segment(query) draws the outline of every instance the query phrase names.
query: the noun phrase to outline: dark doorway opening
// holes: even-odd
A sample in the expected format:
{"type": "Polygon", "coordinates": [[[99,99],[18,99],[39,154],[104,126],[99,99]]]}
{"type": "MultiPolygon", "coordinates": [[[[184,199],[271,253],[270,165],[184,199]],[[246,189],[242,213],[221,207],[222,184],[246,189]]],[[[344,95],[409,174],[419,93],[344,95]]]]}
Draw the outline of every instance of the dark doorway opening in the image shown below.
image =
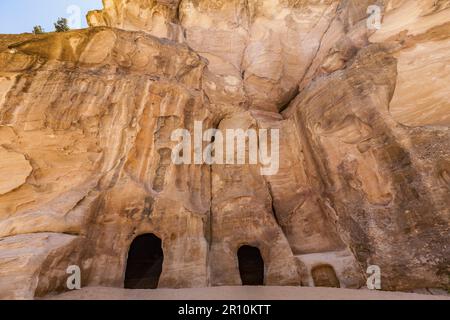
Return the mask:
{"type": "Polygon", "coordinates": [[[156,289],[158,286],[159,280],[162,270],[162,266],[164,258],[161,239],[153,234],[145,234],[137,237],[131,244],[128,256],[124,287],[128,289],[156,289]]]}
{"type": "Polygon", "coordinates": [[[253,286],[259,286],[264,285],[264,262],[259,249],[257,248],[245,245],[239,248],[238,253],[239,269],[242,282],[242,285],[253,286]]]}
{"type": "Polygon", "coordinates": [[[338,288],[340,287],[340,283],[338,278],[334,269],[331,265],[321,265],[314,267],[311,271],[314,282],[315,287],[333,287],[338,288]]]}

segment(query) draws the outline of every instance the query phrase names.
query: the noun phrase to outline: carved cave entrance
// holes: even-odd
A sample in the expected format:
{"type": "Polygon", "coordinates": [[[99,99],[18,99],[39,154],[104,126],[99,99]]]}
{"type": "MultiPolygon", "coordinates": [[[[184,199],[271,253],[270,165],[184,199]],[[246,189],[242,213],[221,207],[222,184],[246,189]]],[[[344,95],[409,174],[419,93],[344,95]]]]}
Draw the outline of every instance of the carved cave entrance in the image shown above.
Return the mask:
{"type": "Polygon", "coordinates": [[[239,248],[238,253],[239,269],[242,282],[242,285],[253,286],[264,285],[264,262],[259,249],[257,248],[245,245],[239,248]]]}
{"type": "Polygon", "coordinates": [[[129,250],[126,270],[124,287],[128,289],[157,289],[159,280],[162,270],[162,266],[164,258],[161,239],[153,234],[143,234],[145,235],[138,236],[132,243],[129,250]]]}
{"type": "Polygon", "coordinates": [[[340,283],[335,271],[333,267],[329,265],[320,265],[315,267],[314,267],[311,272],[313,277],[314,285],[317,287],[334,287],[338,288],[340,287],[340,283]]]}

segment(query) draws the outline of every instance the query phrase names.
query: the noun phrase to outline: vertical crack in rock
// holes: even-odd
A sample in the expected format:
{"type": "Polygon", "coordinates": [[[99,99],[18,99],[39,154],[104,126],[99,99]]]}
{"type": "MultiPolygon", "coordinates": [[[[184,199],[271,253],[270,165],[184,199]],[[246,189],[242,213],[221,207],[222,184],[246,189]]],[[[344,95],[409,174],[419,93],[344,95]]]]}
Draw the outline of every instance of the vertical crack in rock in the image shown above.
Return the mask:
{"type": "Polygon", "coordinates": [[[449,94],[446,87],[449,43],[449,6],[440,1],[380,0],[374,3],[384,7],[381,30],[367,30],[367,8],[373,1],[331,0],[321,1],[261,0],[110,0],[105,8],[88,14],[90,28],[61,33],[0,35],[0,174],[0,298],[31,298],[65,290],[66,265],[77,264],[82,270],[84,286],[123,287],[129,249],[136,237],[149,234],[161,239],[164,261],[158,287],[175,288],[239,285],[248,281],[240,276],[238,253],[242,247],[258,251],[264,265],[264,285],[324,285],[349,288],[365,286],[365,267],[378,264],[382,271],[382,287],[386,290],[448,289],[450,178],[449,94]],[[170,138],[175,129],[186,129],[193,136],[195,120],[202,122],[203,129],[280,129],[280,167],[273,176],[261,176],[260,164],[173,164],[170,155],[177,143],[170,138]]]}
{"type": "MultiPolygon", "coordinates": [[[[319,52],[321,51],[323,40],[326,34],[327,34],[336,18],[337,13],[338,13],[340,8],[336,7],[335,16],[329,21],[328,25],[325,30],[320,37],[319,44],[312,57],[309,64],[306,68],[304,73],[299,82],[300,83],[302,83],[305,78],[308,74],[313,65],[314,62],[319,52]]],[[[279,110],[281,111],[279,112],[284,112],[284,108],[283,108],[279,110]]],[[[288,106],[288,105],[289,104],[285,105],[288,106]]]]}

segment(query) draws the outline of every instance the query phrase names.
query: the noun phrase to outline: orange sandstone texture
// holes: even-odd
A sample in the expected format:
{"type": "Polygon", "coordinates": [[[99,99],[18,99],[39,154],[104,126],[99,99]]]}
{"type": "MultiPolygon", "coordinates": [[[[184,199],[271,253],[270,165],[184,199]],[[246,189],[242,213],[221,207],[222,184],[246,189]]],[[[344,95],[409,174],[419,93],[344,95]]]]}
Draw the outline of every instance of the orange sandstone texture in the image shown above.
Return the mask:
{"type": "Polygon", "coordinates": [[[0,298],[31,298],[65,290],[68,265],[80,265],[83,286],[123,287],[130,244],[140,234],[152,233],[161,239],[164,258],[159,288],[176,288],[241,285],[237,256],[240,245],[257,246],[264,261],[266,285],[312,286],[322,284],[356,289],[365,285],[367,265],[380,265],[385,290],[448,289],[450,270],[450,93],[449,89],[450,9],[449,1],[375,0],[384,10],[381,30],[367,29],[367,7],[375,1],[357,0],[180,0],[106,0],[104,10],[88,13],[89,29],[39,35],[0,35],[0,298]],[[183,127],[193,132],[194,121],[202,121],[204,128],[235,129],[280,129],[280,169],[275,176],[261,176],[259,165],[176,165],[171,162],[172,132],[183,127]],[[335,272],[323,272],[316,284],[314,270],[329,265],[335,272]]]}

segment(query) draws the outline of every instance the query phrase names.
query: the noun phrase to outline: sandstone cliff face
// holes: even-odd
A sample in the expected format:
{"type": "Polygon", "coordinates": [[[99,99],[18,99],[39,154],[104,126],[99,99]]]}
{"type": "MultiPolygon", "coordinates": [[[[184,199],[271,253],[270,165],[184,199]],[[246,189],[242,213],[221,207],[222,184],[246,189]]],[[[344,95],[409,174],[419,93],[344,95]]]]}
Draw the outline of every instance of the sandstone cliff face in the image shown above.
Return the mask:
{"type": "Polygon", "coordinates": [[[264,260],[266,285],[314,285],[313,270],[324,265],[333,267],[341,287],[363,287],[368,264],[381,266],[383,290],[410,290],[424,288],[448,288],[450,271],[449,226],[450,214],[450,92],[445,84],[449,81],[450,9],[449,1],[377,0],[383,10],[382,29],[375,31],[367,29],[367,8],[373,1],[333,0],[300,1],[280,0],[152,0],[142,1],[106,0],[105,9],[88,14],[90,28],[60,34],[0,36],[0,260],[0,298],[32,298],[65,289],[68,265],[80,265],[83,285],[123,286],[130,244],[140,234],[153,233],[163,240],[164,261],[159,286],[175,288],[241,284],[236,252],[242,244],[258,247],[264,260]],[[172,132],[180,127],[193,131],[195,121],[202,121],[204,128],[233,129],[280,129],[280,167],[276,175],[262,177],[259,165],[175,165],[171,160],[172,132]]]}

